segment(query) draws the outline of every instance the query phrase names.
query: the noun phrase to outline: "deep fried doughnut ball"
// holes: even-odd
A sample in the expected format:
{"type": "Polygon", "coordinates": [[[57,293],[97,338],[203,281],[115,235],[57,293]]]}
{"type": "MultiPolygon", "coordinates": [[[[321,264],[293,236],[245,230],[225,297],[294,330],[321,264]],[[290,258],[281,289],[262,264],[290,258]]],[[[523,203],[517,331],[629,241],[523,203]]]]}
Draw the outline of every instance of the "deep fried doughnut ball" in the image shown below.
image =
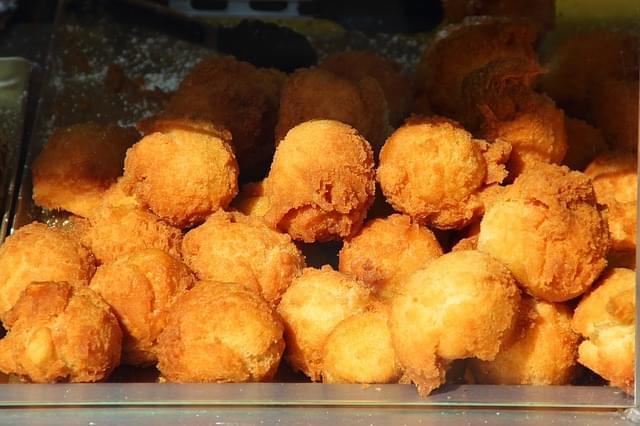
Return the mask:
{"type": "Polygon", "coordinates": [[[278,367],[284,347],[282,322],[259,295],[239,284],[203,281],[182,295],[173,305],[167,318],[167,324],[158,341],[158,368],[165,379],[172,382],[255,382],[271,380],[278,367]]]}
{"type": "Polygon", "coordinates": [[[120,127],[113,125],[102,125],[90,122],[56,130],[32,165],[33,187],[33,196],[35,204],[50,209],[61,209],[86,218],[100,203],[104,193],[116,180],[121,174],[126,150],[139,138],[138,133],[133,129],[120,127]]]}
{"type": "Polygon", "coordinates": [[[193,286],[195,280],[190,270],[180,261],[157,249],[148,249],[143,251],[125,255],[108,264],[99,267],[90,284],[90,288],[100,295],[112,308],[122,327],[123,339],[122,363],[134,365],[152,365],[157,361],[156,352],[157,338],[165,326],[168,312],[171,306],[182,293],[193,286]]]}
{"type": "Polygon", "coordinates": [[[308,242],[325,241],[349,237],[359,230],[373,201],[375,189],[373,156],[371,147],[354,128],[340,122],[329,120],[312,120],[292,128],[278,146],[265,187],[271,205],[264,219],[273,227],[289,233],[293,239],[308,242]]]}
{"type": "Polygon", "coordinates": [[[635,272],[629,269],[617,268],[611,270],[601,277],[595,289],[581,300],[575,311],[572,324],[575,330],[587,339],[580,344],[578,362],[592,370],[610,382],[612,386],[619,387],[630,393],[634,390],[635,334],[636,309],[635,302],[635,272]]]}
{"type": "Polygon", "coordinates": [[[639,109],[638,105],[640,89],[636,74],[634,80],[607,79],[596,82],[590,97],[590,108],[593,124],[600,128],[609,144],[616,150],[637,151],[638,139],[639,109]]]}
{"type": "Polygon", "coordinates": [[[571,299],[585,292],[606,266],[606,258],[610,244],[606,221],[597,207],[594,191],[589,178],[580,172],[572,172],[568,168],[539,162],[536,167],[522,174],[504,191],[499,200],[488,208],[481,222],[478,249],[490,254],[507,265],[523,288],[537,298],[550,302],[559,302],[571,299]]]}
{"type": "Polygon", "coordinates": [[[182,246],[182,252],[184,260],[201,280],[236,282],[254,290],[272,305],[276,305],[285,291],[296,276],[300,275],[305,264],[304,258],[289,236],[270,229],[264,222],[259,219],[236,212],[217,212],[209,217],[204,224],[190,231],[185,235],[182,246]]]}
{"type": "Polygon", "coordinates": [[[549,30],[553,28],[555,17],[555,0],[538,0],[534,1],[528,0],[443,0],[442,2],[445,19],[449,22],[457,22],[462,20],[468,16],[497,16],[527,18],[535,22],[540,30],[549,30]]]}
{"type": "Polygon", "coordinates": [[[95,382],[105,379],[120,362],[122,334],[116,318],[101,297],[84,285],[77,285],[64,282],[41,282],[31,284],[24,290],[15,306],[6,314],[4,323],[10,331],[0,342],[0,371],[18,375],[22,380],[39,383],[48,383],[60,381],[79,382],[95,382]]]}
{"type": "Polygon", "coordinates": [[[22,291],[33,281],[66,281],[77,284],[88,284],[95,271],[95,260],[90,251],[84,247],[71,235],[63,231],[51,228],[44,224],[35,222],[20,228],[12,235],[8,237],[0,247],[0,316],[9,310],[18,300],[22,291]]]}
{"type": "Polygon", "coordinates": [[[278,309],[285,325],[285,338],[287,342],[286,359],[293,368],[304,373],[314,381],[321,381],[323,349],[329,335],[341,321],[353,315],[363,312],[370,303],[370,292],[365,286],[328,266],[321,269],[306,268],[301,276],[295,279],[283,296],[278,309]]]}
{"type": "Polygon", "coordinates": [[[567,136],[567,142],[568,148],[562,164],[566,165],[573,170],[584,170],[595,157],[608,150],[608,146],[603,137],[602,132],[584,121],[565,116],[565,128],[567,136]]]}
{"type": "Polygon", "coordinates": [[[506,267],[489,255],[476,251],[457,251],[443,255],[409,277],[401,292],[392,299],[389,324],[396,353],[404,371],[404,380],[416,383],[421,394],[428,394],[444,382],[445,364],[453,360],[474,357],[484,360],[494,360],[502,343],[510,336],[515,326],[521,298],[519,290],[513,277],[506,267]]]}
{"type": "Polygon", "coordinates": [[[525,297],[522,308],[520,329],[511,340],[506,341],[493,361],[470,360],[470,366],[474,377],[479,383],[490,384],[500,384],[559,385],[570,384],[575,372],[579,337],[571,328],[572,312],[566,305],[548,303],[525,297]]]}
{"type": "Polygon", "coordinates": [[[263,218],[271,206],[269,198],[266,194],[265,187],[265,180],[258,182],[253,182],[242,185],[240,192],[236,198],[232,202],[230,207],[233,208],[246,215],[263,218]]]}
{"type": "Polygon", "coordinates": [[[350,239],[345,240],[343,247],[339,255],[339,271],[368,285],[378,296],[386,299],[391,297],[399,291],[407,277],[417,270],[423,268],[427,263],[443,254],[442,248],[430,230],[413,222],[409,216],[395,214],[384,219],[375,219],[367,223],[357,235],[350,239]]]}
{"type": "Polygon", "coordinates": [[[183,228],[201,223],[214,211],[226,208],[238,191],[238,167],[230,144],[231,136],[228,131],[219,129],[207,122],[182,119],[169,120],[165,119],[155,123],[154,132],[147,135],[127,151],[122,182],[125,192],[135,195],[139,202],[172,225],[183,228]]]}

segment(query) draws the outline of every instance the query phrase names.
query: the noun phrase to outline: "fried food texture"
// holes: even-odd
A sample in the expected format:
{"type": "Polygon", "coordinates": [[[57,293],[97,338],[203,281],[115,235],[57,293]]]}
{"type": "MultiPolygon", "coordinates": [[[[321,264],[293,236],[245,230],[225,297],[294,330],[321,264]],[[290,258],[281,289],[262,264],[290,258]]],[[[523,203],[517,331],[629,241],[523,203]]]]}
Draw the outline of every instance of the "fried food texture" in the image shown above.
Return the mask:
{"type": "Polygon", "coordinates": [[[497,16],[519,18],[527,18],[533,21],[540,30],[550,30],[553,28],[555,19],[555,0],[538,0],[534,1],[526,0],[442,0],[444,16],[447,21],[452,23],[461,21],[468,16],[497,16]]]}
{"type": "Polygon", "coordinates": [[[633,393],[634,383],[635,336],[636,309],[635,304],[635,272],[631,270],[622,268],[614,268],[601,277],[594,290],[582,299],[575,310],[572,323],[575,330],[586,338],[580,345],[578,362],[592,370],[610,382],[612,386],[620,387],[629,393],[633,393]]]}
{"type": "Polygon", "coordinates": [[[296,370],[302,372],[314,381],[321,381],[323,349],[330,334],[339,323],[349,317],[365,311],[371,300],[371,293],[364,285],[339,272],[333,270],[327,265],[320,269],[306,268],[301,276],[295,279],[283,296],[277,310],[285,324],[285,337],[287,344],[285,356],[290,365],[296,370]]]}
{"type": "Polygon", "coordinates": [[[231,136],[228,131],[222,130],[207,122],[184,119],[165,119],[155,123],[153,132],[148,134],[127,151],[122,182],[124,191],[134,195],[141,205],[148,208],[157,215],[174,226],[184,228],[202,223],[208,215],[220,209],[226,208],[238,192],[238,166],[230,144],[231,136]]]}
{"type": "Polygon", "coordinates": [[[608,144],[606,143],[601,131],[582,120],[565,116],[565,128],[567,136],[567,141],[568,149],[562,164],[566,165],[573,170],[583,171],[589,164],[593,160],[599,155],[608,150],[608,144]]]}
{"type": "Polygon", "coordinates": [[[569,300],[587,291],[605,267],[610,241],[606,221],[596,204],[595,194],[589,178],[580,172],[574,172],[562,166],[539,163],[536,167],[520,175],[487,210],[481,222],[478,243],[478,249],[493,256],[507,265],[522,287],[534,297],[550,302],[559,302],[569,300]]]}
{"type": "Polygon", "coordinates": [[[32,168],[34,202],[38,205],[49,209],[64,210],[87,218],[100,203],[104,193],[116,180],[121,174],[126,150],[140,137],[134,129],[120,127],[113,125],[102,125],[90,122],[78,124],[56,130],[33,163],[32,168]]]}
{"type": "Polygon", "coordinates": [[[432,231],[412,221],[410,217],[403,215],[395,214],[384,219],[376,219],[369,221],[357,235],[345,241],[339,255],[339,271],[364,283],[371,288],[376,295],[384,299],[388,299],[399,292],[404,281],[415,271],[422,268],[432,260],[442,255],[443,251],[432,231]]]}
{"type": "Polygon", "coordinates": [[[165,379],[172,382],[257,382],[270,380],[276,372],[284,349],[283,323],[259,295],[239,284],[202,281],[186,292],[174,303],[167,318],[167,324],[158,341],[158,368],[165,379]]]}
{"type": "Polygon", "coordinates": [[[88,284],[95,271],[95,260],[92,254],[69,233],[48,227],[44,224],[35,222],[20,228],[12,235],[8,237],[0,247],[0,316],[4,315],[18,300],[22,291],[33,281],[67,281],[74,284],[88,284]]]}
{"type": "Polygon", "coordinates": [[[312,120],[292,128],[278,146],[265,187],[271,205],[264,218],[269,225],[290,234],[293,239],[308,242],[321,242],[349,237],[359,230],[374,199],[375,188],[373,155],[370,145],[354,128],[336,121],[326,120],[312,120]]]}
{"type": "Polygon", "coordinates": [[[265,186],[265,180],[257,182],[253,182],[242,185],[239,194],[232,202],[230,207],[246,215],[261,218],[265,216],[270,207],[270,202],[269,198],[266,194],[265,186]]]}
{"type": "Polygon", "coordinates": [[[366,76],[354,81],[348,78],[337,75],[325,69],[316,68],[298,70],[291,75],[283,88],[277,125],[275,130],[276,138],[276,145],[280,143],[290,130],[301,123],[318,119],[339,121],[353,127],[374,147],[379,147],[386,137],[388,124],[388,111],[384,93],[377,80],[371,77],[366,76]]]}
{"type": "Polygon", "coordinates": [[[111,307],[121,325],[123,334],[122,363],[142,366],[155,364],[157,360],[156,350],[158,336],[165,327],[169,310],[177,298],[185,291],[192,287],[195,281],[193,274],[182,262],[157,249],[148,249],[143,251],[125,255],[108,264],[99,267],[91,281],[90,288],[101,296],[111,307]]]}
{"type": "Polygon", "coordinates": [[[447,364],[453,360],[474,357],[489,361],[495,359],[501,345],[514,331],[521,298],[519,290],[513,277],[506,267],[489,255],[476,251],[458,251],[443,255],[412,275],[405,284],[402,291],[392,299],[389,323],[396,354],[404,372],[403,382],[412,382],[416,384],[421,395],[427,395],[444,382],[447,364]]]}
{"type": "Polygon", "coordinates": [[[620,79],[607,79],[598,81],[593,88],[590,100],[590,108],[592,120],[595,126],[601,129],[606,139],[614,150],[637,152],[638,140],[639,109],[638,105],[640,89],[636,74],[635,79],[624,80],[620,79]]]}
{"type": "Polygon", "coordinates": [[[185,235],[182,246],[182,252],[184,260],[201,280],[206,280],[239,283],[253,290],[271,304],[276,305],[294,278],[300,275],[305,265],[304,257],[287,234],[283,234],[271,229],[260,219],[234,212],[219,212],[210,216],[204,224],[190,231],[185,235]]]}
{"type": "Polygon", "coordinates": [[[40,282],[30,284],[21,295],[17,303],[6,315],[4,323],[10,331],[0,342],[0,371],[9,374],[16,374],[23,381],[39,383],[49,383],[62,381],[75,382],[94,382],[104,380],[120,362],[122,334],[116,318],[101,297],[84,285],[77,285],[64,282],[40,282]]]}
{"type": "Polygon", "coordinates": [[[572,311],[564,305],[537,301],[532,298],[524,298],[518,328],[513,337],[504,343],[494,361],[470,360],[470,366],[474,377],[478,383],[491,384],[565,385],[570,383],[576,370],[579,336],[571,328],[572,311]]]}

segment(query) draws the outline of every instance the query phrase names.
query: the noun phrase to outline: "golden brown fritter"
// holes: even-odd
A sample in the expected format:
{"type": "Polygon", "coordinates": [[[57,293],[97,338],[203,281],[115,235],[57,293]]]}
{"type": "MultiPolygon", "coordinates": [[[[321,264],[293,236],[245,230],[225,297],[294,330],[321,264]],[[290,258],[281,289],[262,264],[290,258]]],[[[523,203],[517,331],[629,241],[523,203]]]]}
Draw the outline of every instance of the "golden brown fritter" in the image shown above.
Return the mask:
{"type": "Polygon", "coordinates": [[[122,182],[124,191],[135,196],[139,202],[172,225],[183,228],[202,223],[208,215],[220,209],[226,208],[238,192],[238,166],[230,144],[231,136],[228,131],[220,129],[208,122],[185,119],[164,119],[155,123],[151,132],[127,151],[122,182]]]}
{"type": "Polygon", "coordinates": [[[116,318],[101,297],[84,285],[77,285],[64,282],[41,282],[31,284],[24,290],[15,306],[7,313],[4,323],[9,330],[8,334],[0,341],[0,371],[9,374],[15,374],[25,381],[40,383],[48,383],[61,381],[78,382],[94,382],[104,380],[120,362],[122,334],[116,318]]]}
{"type": "Polygon", "coordinates": [[[265,185],[265,180],[257,182],[253,182],[242,185],[239,194],[231,203],[230,208],[234,209],[246,215],[261,218],[265,216],[270,207],[270,199],[266,196],[265,185]]]}
{"type": "Polygon", "coordinates": [[[579,172],[572,172],[566,167],[540,163],[536,167],[520,175],[511,186],[507,187],[498,200],[489,207],[481,221],[478,248],[500,260],[508,267],[525,290],[537,298],[550,302],[559,302],[571,299],[585,292],[606,266],[606,258],[610,245],[606,221],[597,206],[594,192],[589,177],[579,172]]]}
{"type": "Polygon", "coordinates": [[[579,337],[571,328],[572,311],[564,305],[547,303],[530,298],[524,298],[520,315],[520,330],[516,332],[511,340],[506,341],[493,361],[470,360],[469,364],[476,382],[486,384],[498,384],[561,385],[570,384],[576,370],[576,366],[579,337]]]}
{"type": "Polygon", "coordinates": [[[565,116],[565,128],[567,136],[567,142],[568,148],[562,164],[566,165],[573,170],[583,171],[592,160],[597,156],[608,150],[608,146],[603,137],[602,132],[584,121],[565,116]]]}
{"type": "Polygon", "coordinates": [[[484,360],[494,360],[502,343],[509,338],[515,326],[520,302],[520,292],[513,277],[506,267],[490,256],[477,251],[456,251],[437,258],[424,268],[414,273],[406,282],[402,292],[392,299],[389,323],[392,337],[398,359],[404,370],[404,382],[410,381],[416,384],[421,395],[427,395],[444,382],[446,366],[452,360],[474,357],[484,360]]]}
{"type": "Polygon", "coordinates": [[[0,247],[0,316],[4,315],[17,301],[22,291],[33,281],[66,281],[76,284],[88,284],[95,271],[95,260],[91,252],[84,247],[73,236],[66,232],[51,228],[44,224],[34,222],[19,229],[12,235],[8,237],[0,247]]]}
{"type": "Polygon", "coordinates": [[[340,121],[353,127],[375,148],[381,146],[387,133],[388,125],[388,111],[384,93],[378,82],[373,77],[364,77],[355,82],[325,69],[317,68],[299,69],[290,76],[282,91],[278,120],[275,132],[277,144],[284,139],[290,129],[306,121],[319,119],[340,121]]]}
{"type": "Polygon", "coordinates": [[[122,363],[133,365],[151,365],[157,362],[156,348],[158,336],[165,327],[167,314],[173,303],[183,292],[192,287],[195,281],[193,274],[182,262],[157,249],[148,249],[138,252],[125,255],[108,264],[99,267],[90,284],[90,288],[100,295],[112,308],[121,325],[123,334],[122,363]]]}
{"type": "Polygon", "coordinates": [[[595,126],[601,129],[607,141],[613,149],[637,152],[638,140],[639,109],[638,105],[640,89],[637,76],[632,80],[610,79],[595,81],[589,101],[592,120],[595,126]]]}
{"type": "Polygon", "coordinates": [[[359,233],[352,238],[346,240],[339,254],[339,271],[368,285],[379,297],[387,299],[398,293],[407,277],[417,270],[423,268],[427,263],[443,254],[442,248],[430,230],[412,221],[410,217],[403,215],[395,214],[384,219],[375,219],[367,223],[359,233]]]}
{"type": "Polygon", "coordinates": [[[469,16],[497,16],[526,18],[532,20],[540,30],[550,30],[553,28],[555,19],[555,0],[538,0],[534,1],[528,0],[442,0],[444,16],[447,22],[458,22],[469,16]]]}
{"type": "Polygon", "coordinates": [[[362,284],[339,272],[333,270],[328,265],[320,269],[306,268],[301,276],[295,279],[283,296],[277,310],[285,323],[286,359],[293,368],[304,373],[314,381],[321,381],[323,349],[327,339],[336,326],[346,318],[365,311],[371,300],[370,291],[362,284]]]}
{"type": "Polygon", "coordinates": [[[359,230],[373,201],[375,188],[373,156],[371,147],[354,128],[339,122],[330,120],[313,120],[301,124],[290,130],[286,138],[281,141],[276,152],[265,187],[265,191],[270,200],[270,208],[264,218],[270,226],[289,233],[293,239],[308,242],[325,241],[349,237],[359,230]]]}
{"type": "Polygon", "coordinates": [[[172,382],[257,382],[270,380],[276,372],[285,346],[282,322],[265,301],[259,295],[239,284],[208,281],[201,281],[185,293],[172,305],[167,318],[167,324],[158,341],[158,368],[165,379],[172,382]]]}
{"type": "Polygon", "coordinates": [[[495,162],[500,160],[503,164],[508,155],[496,155],[496,148],[509,148],[501,143],[490,145],[475,139],[455,122],[439,117],[423,118],[413,117],[391,135],[381,151],[377,179],[387,199],[395,209],[409,215],[420,223],[432,225],[441,229],[461,229],[482,213],[483,205],[480,193],[486,184],[502,180],[506,174],[503,165],[495,162]]]}
{"type": "Polygon", "coordinates": [[[276,305],[294,278],[300,275],[305,265],[304,258],[289,236],[270,229],[262,220],[236,212],[217,212],[210,216],[204,224],[190,231],[185,235],[182,246],[182,252],[184,260],[201,280],[232,282],[244,285],[259,294],[270,304],[276,305]]]}
{"type": "Polygon", "coordinates": [[[594,290],[581,300],[575,311],[572,324],[574,329],[587,339],[580,344],[578,362],[592,370],[610,382],[612,386],[620,387],[629,393],[633,392],[634,382],[636,306],[635,308],[635,272],[629,269],[617,268],[611,270],[601,277],[594,290]]]}
{"type": "Polygon", "coordinates": [[[318,66],[356,82],[366,77],[372,77],[378,82],[384,94],[389,110],[389,122],[394,127],[400,124],[408,114],[412,99],[412,88],[410,79],[402,73],[400,65],[392,61],[383,58],[370,51],[344,51],[330,56],[321,62],[318,66]]]}
{"type": "Polygon", "coordinates": [[[98,207],[105,192],[121,174],[126,150],[140,138],[134,129],[120,127],[113,125],[103,125],[90,122],[56,130],[32,165],[33,187],[33,196],[35,204],[50,209],[61,209],[86,218],[98,207]]]}

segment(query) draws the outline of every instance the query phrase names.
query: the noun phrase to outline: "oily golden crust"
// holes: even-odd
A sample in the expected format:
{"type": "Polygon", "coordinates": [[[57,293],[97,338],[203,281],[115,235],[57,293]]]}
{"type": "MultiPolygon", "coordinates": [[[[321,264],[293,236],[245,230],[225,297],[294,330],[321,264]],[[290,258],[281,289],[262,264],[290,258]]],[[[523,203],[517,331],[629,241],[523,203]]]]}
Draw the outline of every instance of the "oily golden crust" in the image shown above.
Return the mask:
{"type": "Polygon", "coordinates": [[[205,220],[208,215],[217,210],[226,208],[238,191],[238,166],[230,144],[231,136],[228,131],[219,129],[208,122],[183,119],[165,119],[155,123],[154,132],[146,136],[127,151],[122,182],[125,192],[135,195],[140,204],[149,209],[172,225],[182,228],[199,224],[205,220]]]}
{"type": "Polygon", "coordinates": [[[204,224],[190,231],[185,235],[182,246],[183,258],[201,280],[206,280],[239,283],[253,290],[271,304],[276,305],[294,278],[300,275],[305,265],[304,258],[289,236],[270,229],[262,220],[236,212],[217,212],[210,216],[204,224]]]}
{"type": "Polygon", "coordinates": [[[470,360],[469,365],[477,382],[487,384],[497,384],[562,385],[569,384],[574,376],[576,365],[579,337],[571,328],[572,313],[566,306],[539,301],[531,298],[525,298],[521,307],[519,329],[512,340],[506,341],[493,361],[470,360]]]}
{"type": "Polygon", "coordinates": [[[370,145],[351,127],[336,121],[326,120],[314,120],[295,126],[279,144],[265,186],[265,191],[270,200],[270,207],[264,218],[270,226],[289,233],[293,239],[308,242],[325,241],[349,237],[359,230],[373,201],[375,189],[373,155],[370,145]]]}
{"type": "Polygon", "coordinates": [[[285,357],[291,366],[307,375],[314,381],[320,381],[322,370],[322,352],[329,335],[342,320],[364,311],[371,301],[370,292],[364,285],[326,266],[321,269],[306,268],[301,276],[295,279],[283,296],[277,310],[285,323],[285,337],[287,344],[285,357]]]}
{"type": "Polygon", "coordinates": [[[408,114],[412,98],[412,88],[410,79],[402,74],[401,68],[397,63],[384,59],[372,52],[366,51],[348,51],[331,55],[320,63],[319,67],[327,70],[356,82],[364,77],[372,77],[378,82],[384,94],[389,110],[389,121],[392,126],[397,126],[408,114]]]}
{"type": "Polygon", "coordinates": [[[9,330],[7,336],[0,341],[0,371],[17,375],[24,381],[40,383],[48,383],[60,381],[79,382],[93,382],[105,379],[119,363],[120,359],[122,334],[117,320],[101,297],[84,285],[77,285],[64,282],[41,282],[31,284],[25,289],[16,305],[6,314],[5,323],[9,330]]]}
{"type": "Polygon", "coordinates": [[[469,16],[499,16],[519,18],[526,18],[532,20],[540,30],[549,30],[553,28],[555,17],[555,1],[553,0],[482,0],[442,0],[444,16],[448,23],[458,22],[469,16]]]}
{"type": "Polygon", "coordinates": [[[395,214],[384,219],[375,219],[367,223],[357,235],[345,241],[339,255],[339,271],[370,286],[374,293],[385,299],[390,298],[399,291],[402,284],[410,274],[423,267],[430,261],[442,255],[443,251],[435,236],[429,229],[411,221],[411,217],[395,214]]]}
{"type": "Polygon", "coordinates": [[[270,202],[269,198],[266,194],[265,187],[265,180],[258,182],[253,182],[242,185],[239,194],[231,203],[230,208],[234,209],[246,215],[261,218],[265,216],[270,207],[270,202]]]}
{"type": "Polygon", "coordinates": [[[66,281],[76,284],[87,285],[95,271],[95,260],[92,254],[75,239],[73,235],[63,231],[51,228],[44,224],[34,222],[19,229],[12,235],[8,237],[0,247],[0,316],[7,312],[18,300],[22,291],[33,281],[66,281]]]}
{"type": "Polygon", "coordinates": [[[396,359],[388,324],[388,306],[382,305],[352,316],[340,322],[327,337],[323,351],[322,368],[322,379],[324,383],[393,383],[399,380],[401,371],[396,359]]]}
{"type": "Polygon", "coordinates": [[[276,372],[284,349],[283,323],[260,296],[240,284],[203,281],[181,295],[171,308],[167,320],[167,324],[158,341],[158,368],[165,379],[174,382],[254,382],[270,380],[276,372]]]}
{"type": "Polygon", "coordinates": [[[585,292],[605,267],[610,244],[606,221],[596,206],[594,191],[589,178],[579,172],[571,172],[568,168],[539,162],[536,167],[520,175],[487,210],[481,222],[478,249],[490,254],[507,265],[522,287],[535,297],[550,302],[566,301],[585,292]]]}
{"type": "Polygon", "coordinates": [[[639,93],[640,89],[637,75],[631,80],[613,79],[598,80],[594,85],[589,101],[592,120],[595,126],[601,129],[606,139],[613,149],[637,152],[638,139],[639,93]]]}
{"type": "Polygon", "coordinates": [[[491,257],[478,251],[459,251],[443,255],[412,275],[406,282],[402,292],[392,299],[389,324],[394,345],[398,359],[404,369],[405,380],[414,381],[422,394],[427,394],[444,382],[445,365],[452,360],[473,357],[485,360],[494,359],[503,341],[510,337],[516,321],[520,300],[520,293],[513,277],[503,265],[491,257]]]}
{"type": "Polygon", "coordinates": [[[377,81],[371,77],[365,76],[355,81],[349,79],[320,68],[299,69],[290,76],[282,91],[278,120],[275,132],[276,143],[280,143],[290,130],[299,124],[315,119],[334,120],[339,121],[353,127],[374,147],[380,147],[387,133],[388,112],[384,93],[377,81]]]}
{"type": "Polygon", "coordinates": [[[61,209],[87,218],[100,203],[104,193],[122,172],[123,163],[126,150],[139,138],[138,133],[133,129],[120,127],[113,125],[102,125],[90,122],[56,130],[32,165],[33,187],[33,196],[35,204],[50,209],[61,209]]]}
{"type": "Polygon", "coordinates": [[[608,150],[608,146],[603,137],[602,132],[584,121],[565,116],[565,128],[567,136],[567,141],[568,149],[562,164],[566,165],[573,170],[584,170],[594,158],[608,150]]]}
{"type": "Polygon", "coordinates": [[[629,392],[633,392],[634,382],[635,336],[635,272],[629,269],[617,268],[611,270],[601,277],[595,289],[581,300],[575,311],[572,324],[574,329],[587,339],[580,344],[578,362],[594,371],[610,382],[612,386],[620,387],[629,392]]]}
{"type": "Polygon", "coordinates": [[[165,327],[167,314],[175,300],[185,291],[193,286],[195,280],[190,270],[180,261],[157,249],[148,249],[143,251],[125,255],[108,264],[99,267],[90,284],[90,288],[100,295],[112,308],[122,327],[123,335],[122,363],[133,365],[151,365],[157,362],[156,348],[158,336],[165,327]]]}

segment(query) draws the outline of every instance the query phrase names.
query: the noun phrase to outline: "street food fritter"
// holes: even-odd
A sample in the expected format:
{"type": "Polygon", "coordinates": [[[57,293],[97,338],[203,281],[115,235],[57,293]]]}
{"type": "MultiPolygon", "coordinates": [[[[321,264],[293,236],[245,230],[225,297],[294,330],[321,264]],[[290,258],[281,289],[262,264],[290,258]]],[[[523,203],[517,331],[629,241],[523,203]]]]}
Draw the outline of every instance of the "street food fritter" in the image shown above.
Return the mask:
{"type": "Polygon", "coordinates": [[[551,30],[554,25],[555,15],[556,11],[555,6],[555,0],[537,0],[533,1],[529,0],[442,0],[444,16],[447,22],[458,22],[469,16],[497,16],[526,18],[531,20],[535,23],[539,30],[551,30]]]}
{"type": "Polygon", "coordinates": [[[149,133],[127,151],[124,165],[123,188],[127,193],[135,195],[141,204],[169,223],[180,228],[184,228],[202,223],[208,215],[220,209],[225,209],[238,192],[238,166],[230,144],[231,136],[228,131],[220,129],[208,122],[183,119],[164,119],[155,123],[149,133]]]}
{"type": "Polygon", "coordinates": [[[116,318],[102,298],[85,285],[79,285],[62,282],[39,282],[30,284],[21,295],[17,303],[5,316],[4,324],[8,329],[8,333],[0,342],[0,371],[18,376],[24,381],[39,383],[49,383],[62,381],[75,382],[94,382],[104,380],[120,362],[122,334],[116,318]]]}
{"type": "Polygon", "coordinates": [[[629,269],[617,268],[611,270],[601,277],[594,290],[583,298],[578,305],[575,311],[572,324],[574,329],[587,339],[580,344],[578,362],[592,370],[610,382],[612,386],[619,387],[632,394],[634,386],[635,336],[636,307],[635,302],[635,272],[629,269]]]}
{"type": "Polygon", "coordinates": [[[339,323],[349,317],[365,311],[371,300],[370,291],[362,284],[339,272],[333,270],[328,265],[320,269],[306,268],[301,276],[295,279],[283,296],[277,309],[285,324],[285,337],[287,344],[285,357],[293,368],[304,373],[314,381],[321,381],[323,349],[330,334],[339,323]]]}
{"type": "MultiPolygon", "coordinates": [[[[276,144],[280,143],[291,129],[301,123],[319,119],[339,121],[353,127],[375,148],[379,147],[386,137],[388,125],[388,110],[384,93],[377,80],[366,76],[356,81],[337,75],[330,71],[321,68],[299,69],[291,75],[283,88],[276,131],[276,144]]],[[[319,142],[319,148],[324,145],[319,142]]]]}
{"type": "Polygon", "coordinates": [[[352,238],[345,240],[343,247],[339,255],[339,271],[366,284],[380,297],[387,299],[400,291],[402,284],[413,272],[424,267],[430,261],[442,255],[443,251],[433,233],[427,228],[419,225],[412,221],[410,217],[403,215],[395,214],[384,219],[375,219],[365,224],[362,230],[352,238]]]}
{"type": "Polygon", "coordinates": [[[594,83],[590,98],[590,111],[593,123],[597,127],[601,129],[604,136],[613,149],[618,150],[637,152],[638,140],[639,110],[639,100],[640,88],[636,74],[635,79],[624,80],[618,79],[605,79],[594,83]]]}
{"type": "Polygon", "coordinates": [[[355,82],[366,77],[372,77],[378,82],[384,94],[389,110],[389,122],[394,127],[400,124],[408,114],[412,98],[412,89],[411,82],[407,76],[403,75],[401,68],[397,63],[384,59],[372,52],[366,51],[346,51],[329,56],[318,65],[336,74],[347,78],[355,82]]]}
{"type": "Polygon", "coordinates": [[[269,209],[270,207],[270,202],[265,192],[265,180],[257,182],[252,182],[242,185],[239,194],[232,202],[230,207],[246,215],[263,218],[269,209]]]}
{"type": "Polygon", "coordinates": [[[401,292],[392,299],[389,323],[393,342],[400,363],[404,371],[403,382],[415,382],[421,395],[426,395],[443,383],[447,364],[453,360],[474,357],[489,361],[494,359],[504,341],[510,337],[515,327],[521,300],[520,293],[515,280],[507,268],[489,255],[474,250],[453,252],[443,255],[409,277],[401,292]]]}
{"type": "Polygon", "coordinates": [[[484,384],[497,384],[562,385],[569,384],[575,375],[579,337],[571,328],[572,312],[566,305],[543,302],[528,297],[523,300],[519,329],[510,340],[505,341],[495,359],[491,361],[469,360],[471,369],[476,382],[484,384]]]}
{"type": "Polygon", "coordinates": [[[601,131],[582,120],[565,116],[565,128],[567,136],[567,142],[568,148],[562,164],[566,165],[573,170],[583,171],[591,161],[597,156],[608,150],[608,146],[604,139],[601,131]]]}
{"type": "Polygon", "coordinates": [[[235,282],[243,285],[259,293],[269,304],[276,305],[294,278],[300,275],[305,265],[304,258],[289,236],[270,229],[262,220],[236,212],[218,212],[211,215],[204,224],[186,233],[182,245],[182,253],[184,260],[201,280],[235,282]]]}
{"type": "Polygon", "coordinates": [[[165,327],[167,314],[171,306],[182,293],[193,286],[195,280],[190,270],[180,261],[157,249],[148,249],[143,251],[125,255],[108,264],[99,267],[91,281],[90,288],[100,295],[112,308],[121,325],[123,333],[122,363],[133,365],[151,365],[157,362],[156,349],[158,336],[165,327]]]}
{"type": "Polygon", "coordinates": [[[113,125],[104,125],[88,122],[56,130],[32,165],[33,187],[33,196],[35,204],[50,209],[61,209],[87,218],[100,203],[104,193],[116,180],[121,174],[126,150],[139,138],[138,133],[133,129],[120,127],[113,125]]]}
{"type": "Polygon", "coordinates": [[[540,163],[535,167],[521,174],[486,211],[481,222],[478,243],[478,249],[493,256],[507,265],[522,287],[534,297],[550,302],[559,302],[571,299],[586,292],[605,267],[610,244],[606,220],[597,207],[595,194],[590,179],[580,172],[572,172],[568,168],[544,163],[540,163]]]}
{"type": "Polygon", "coordinates": [[[67,281],[74,284],[88,284],[95,271],[95,260],[92,254],[70,234],[61,230],[50,228],[46,224],[34,222],[20,228],[12,235],[8,237],[0,247],[0,317],[6,313],[18,300],[22,291],[33,281],[67,281]]]}
{"type": "Polygon", "coordinates": [[[340,122],[329,120],[312,120],[292,128],[278,146],[265,187],[266,194],[270,201],[270,207],[264,219],[273,227],[290,234],[293,239],[308,242],[320,242],[349,237],[359,230],[374,199],[375,185],[373,155],[370,145],[354,128],[340,122]]]}
{"type": "Polygon", "coordinates": [[[460,229],[482,214],[483,206],[481,192],[486,184],[500,182],[506,175],[503,164],[508,156],[508,148],[498,156],[494,150],[509,147],[499,143],[489,145],[482,141],[476,140],[456,123],[444,118],[436,117],[425,118],[413,117],[391,135],[381,150],[377,178],[387,199],[395,209],[409,215],[420,223],[432,225],[441,229],[460,229]]]}
{"type": "Polygon", "coordinates": [[[278,368],[284,347],[282,322],[265,301],[259,295],[239,284],[218,282],[201,281],[181,296],[170,309],[165,328],[158,340],[158,367],[164,379],[173,382],[257,382],[270,380],[278,368]]]}

